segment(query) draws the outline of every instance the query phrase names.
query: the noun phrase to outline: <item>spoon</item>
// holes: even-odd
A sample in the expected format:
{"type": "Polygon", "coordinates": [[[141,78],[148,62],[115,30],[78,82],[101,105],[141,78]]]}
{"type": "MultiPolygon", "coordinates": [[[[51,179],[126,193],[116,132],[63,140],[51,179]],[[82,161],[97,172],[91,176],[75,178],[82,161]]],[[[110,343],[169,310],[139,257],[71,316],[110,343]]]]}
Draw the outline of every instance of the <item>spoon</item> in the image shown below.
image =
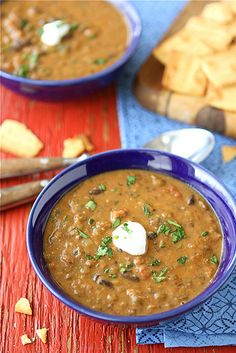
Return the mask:
{"type": "Polygon", "coordinates": [[[157,149],[169,152],[182,157],[189,159],[194,162],[199,163],[203,161],[212,151],[215,145],[215,139],[213,134],[207,130],[199,128],[189,128],[183,129],[170,131],[163,133],[157,137],[145,144],[143,148],[157,149]]]}

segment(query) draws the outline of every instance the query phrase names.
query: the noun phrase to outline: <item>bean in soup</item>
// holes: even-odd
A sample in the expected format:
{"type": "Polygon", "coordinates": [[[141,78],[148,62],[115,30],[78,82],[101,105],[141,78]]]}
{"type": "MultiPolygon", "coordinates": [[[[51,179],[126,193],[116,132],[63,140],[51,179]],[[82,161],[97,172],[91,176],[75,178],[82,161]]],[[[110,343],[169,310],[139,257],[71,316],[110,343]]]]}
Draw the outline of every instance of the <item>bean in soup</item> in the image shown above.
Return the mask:
{"type": "Polygon", "coordinates": [[[219,223],[212,209],[201,195],[184,183],[167,175],[141,170],[119,170],[101,174],[84,181],[64,195],[52,210],[47,223],[44,235],[44,256],[51,275],[57,284],[69,295],[81,304],[96,310],[119,315],[144,315],[162,312],[179,306],[194,298],[208,286],[217,271],[221,255],[222,243],[222,236],[219,223]]]}
{"type": "Polygon", "coordinates": [[[1,29],[1,69],[19,76],[42,80],[59,80],[83,77],[100,71],[114,64],[124,53],[126,49],[128,37],[127,27],[122,16],[114,6],[105,1],[84,1],[76,0],[72,2],[67,0],[63,1],[36,1],[6,0],[1,5],[2,20],[1,29]]]}

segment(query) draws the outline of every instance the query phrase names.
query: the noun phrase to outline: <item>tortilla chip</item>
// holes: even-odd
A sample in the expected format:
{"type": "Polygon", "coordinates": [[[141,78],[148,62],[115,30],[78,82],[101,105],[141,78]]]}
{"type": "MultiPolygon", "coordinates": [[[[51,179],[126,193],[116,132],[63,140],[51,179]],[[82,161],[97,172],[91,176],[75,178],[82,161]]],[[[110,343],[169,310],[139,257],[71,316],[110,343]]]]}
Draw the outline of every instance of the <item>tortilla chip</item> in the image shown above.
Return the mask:
{"type": "Polygon", "coordinates": [[[192,32],[186,29],[183,29],[165,40],[153,50],[153,54],[162,64],[166,65],[171,58],[173,51],[177,51],[199,56],[209,55],[213,53],[213,50],[205,43],[200,39],[195,37],[192,32]]]}
{"type": "Polygon", "coordinates": [[[202,68],[205,74],[211,83],[216,86],[220,87],[236,83],[236,48],[233,47],[228,50],[224,52],[218,53],[202,59],[202,68]]]}
{"type": "Polygon", "coordinates": [[[83,134],[82,134],[78,136],[83,142],[84,146],[86,150],[86,151],[91,152],[94,148],[94,146],[90,141],[87,135],[83,134]]]}
{"type": "Polygon", "coordinates": [[[163,77],[162,82],[163,86],[175,92],[199,96],[203,96],[205,93],[207,84],[207,80],[201,68],[201,64],[199,59],[190,55],[176,52],[172,54],[172,59],[165,68],[163,77]]]}
{"type": "Polygon", "coordinates": [[[222,148],[222,152],[223,160],[224,162],[228,162],[235,158],[236,158],[236,144],[235,146],[231,146],[223,145],[222,148]]]}
{"type": "Polygon", "coordinates": [[[36,333],[42,342],[46,344],[47,342],[47,331],[50,329],[44,328],[40,328],[42,329],[38,329],[37,328],[36,333]]]}
{"type": "Polygon", "coordinates": [[[199,38],[203,41],[213,49],[219,51],[227,49],[233,38],[233,34],[228,31],[227,26],[213,20],[212,20],[197,16],[195,16],[190,18],[187,22],[185,26],[188,30],[192,31],[195,38],[199,38]]]}
{"type": "Polygon", "coordinates": [[[23,124],[15,120],[6,119],[0,127],[0,148],[5,151],[19,156],[26,157],[32,157],[36,156],[43,147],[43,143],[39,140],[37,136],[23,124]]]}
{"type": "Polygon", "coordinates": [[[211,3],[210,3],[205,6],[201,14],[202,17],[208,19],[213,20],[220,23],[225,24],[227,24],[233,20],[234,15],[230,7],[227,3],[215,2],[211,3]]]}
{"type": "Polygon", "coordinates": [[[206,99],[208,103],[212,106],[220,109],[227,110],[232,112],[236,112],[236,98],[235,100],[236,94],[236,84],[231,86],[220,88],[215,87],[211,85],[208,88],[206,99]]]}
{"type": "Polygon", "coordinates": [[[80,155],[85,151],[85,147],[83,141],[80,137],[76,136],[75,137],[64,140],[64,148],[62,156],[65,158],[74,158],[80,155]]]}
{"type": "Polygon", "coordinates": [[[28,315],[32,315],[32,310],[28,299],[23,297],[19,299],[15,305],[15,312],[22,313],[28,315]]]}
{"type": "Polygon", "coordinates": [[[25,345],[33,343],[33,341],[26,335],[28,334],[25,334],[21,336],[21,341],[23,345],[25,345]]]}

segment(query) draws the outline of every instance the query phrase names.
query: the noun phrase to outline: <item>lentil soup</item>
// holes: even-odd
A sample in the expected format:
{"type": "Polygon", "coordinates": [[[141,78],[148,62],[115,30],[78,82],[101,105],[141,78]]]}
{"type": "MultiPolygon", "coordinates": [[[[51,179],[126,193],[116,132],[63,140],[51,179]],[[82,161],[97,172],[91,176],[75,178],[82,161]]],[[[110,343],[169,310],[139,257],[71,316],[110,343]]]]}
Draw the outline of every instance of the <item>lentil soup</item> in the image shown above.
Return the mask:
{"type": "Polygon", "coordinates": [[[5,0],[1,5],[1,70],[9,72],[19,76],[42,80],[59,80],[83,77],[100,71],[114,64],[125,52],[128,40],[128,32],[126,24],[122,16],[114,6],[105,1],[85,1],[77,0],[71,1],[67,0],[61,1],[39,1],[5,0]]]}
{"type": "Polygon", "coordinates": [[[60,199],[51,212],[44,233],[43,251],[47,266],[55,282],[70,296],[80,303],[95,310],[118,315],[143,315],[163,312],[181,305],[194,298],[208,286],[216,273],[221,256],[222,244],[222,237],[220,225],[212,209],[200,194],[184,183],[169,176],[148,171],[131,169],[113,171],[97,175],[82,182],[68,192],[60,199]]]}

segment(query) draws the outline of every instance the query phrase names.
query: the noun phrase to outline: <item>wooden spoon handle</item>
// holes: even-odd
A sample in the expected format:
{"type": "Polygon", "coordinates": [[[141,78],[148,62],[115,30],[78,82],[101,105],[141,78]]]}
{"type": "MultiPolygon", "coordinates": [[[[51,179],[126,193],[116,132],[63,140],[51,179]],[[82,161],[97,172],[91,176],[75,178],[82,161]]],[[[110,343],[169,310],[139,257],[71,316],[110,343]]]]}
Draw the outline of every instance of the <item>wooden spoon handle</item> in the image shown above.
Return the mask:
{"type": "Polygon", "coordinates": [[[49,180],[37,180],[39,181],[35,181],[22,184],[16,186],[8,187],[1,189],[0,190],[0,211],[1,211],[26,203],[35,199],[37,195],[41,192],[44,187],[48,184],[49,180]]]}
{"type": "Polygon", "coordinates": [[[59,157],[53,158],[44,157],[32,158],[24,158],[6,159],[1,161],[0,175],[0,179],[8,178],[12,177],[32,174],[34,173],[46,171],[60,168],[65,167],[79,161],[86,159],[88,156],[88,154],[84,154],[77,158],[63,158],[59,157]]]}

